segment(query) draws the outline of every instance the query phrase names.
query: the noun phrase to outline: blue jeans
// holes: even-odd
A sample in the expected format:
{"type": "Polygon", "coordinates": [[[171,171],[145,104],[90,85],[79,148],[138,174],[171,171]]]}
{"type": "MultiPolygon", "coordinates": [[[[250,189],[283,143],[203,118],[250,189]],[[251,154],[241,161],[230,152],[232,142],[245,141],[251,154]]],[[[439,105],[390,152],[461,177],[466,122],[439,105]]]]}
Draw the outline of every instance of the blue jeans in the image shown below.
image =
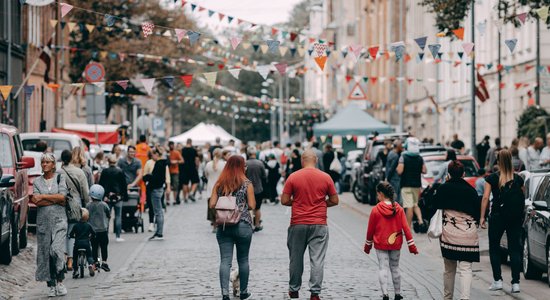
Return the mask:
{"type": "Polygon", "coordinates": [[[117,204],[113,204],[109,202],[109,207],[111,212],[114,207],[115,214],[114,223],[114,230],[116,237],[116,238],[120,238],[122,223],[121,225],[122,219],[121,221],[122,215],[122,201],[119,201],[115,203],[117,204]]]}
{"type": "Polygon", "coordinates": [[[249,252],[253,231],[251,225],[242,221],[238,224],[233,226],[218,227],[217,233],[216,235],[220,251],[220,266],[219,271],[220,283],[223,296],[229,296],[229,288],[230,272],[232,264],[233,254],[233,249],[236,245],[237,253],[237,260],[239,268],[240,292],[242,294],[247,293],[249,274],[249,252]]]}
{"type": "Polygon", "coordinates": [[[155,220],[155,221],[157,225],[156,234],[162,236],[163,232],[164,218],[164,214],[162,204],[162,199],[164,192],[164,188],[159,188],[157,189],[153,189],[151,192],[151,199],[154,212],[155,220]]]}

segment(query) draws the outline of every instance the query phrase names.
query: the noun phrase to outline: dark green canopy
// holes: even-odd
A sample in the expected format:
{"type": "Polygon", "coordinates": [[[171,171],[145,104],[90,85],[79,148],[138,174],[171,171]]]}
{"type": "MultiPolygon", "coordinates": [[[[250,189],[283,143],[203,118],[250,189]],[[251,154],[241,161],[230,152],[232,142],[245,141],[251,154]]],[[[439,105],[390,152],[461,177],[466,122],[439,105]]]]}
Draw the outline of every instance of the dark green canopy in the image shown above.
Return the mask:
{"type": "Polygon", "coordinates": [[[381,134],[386,133],[390,133],[394,131],[392,127],[376,119],[355,104],[349,104],[348,106],[340,110],[331,118],[326,122],[314,125],[314,133],[316,136],[327,135],[339,135],[343,136],[348,135],[366,135],[371,134],[374,130],[381,134]]]}

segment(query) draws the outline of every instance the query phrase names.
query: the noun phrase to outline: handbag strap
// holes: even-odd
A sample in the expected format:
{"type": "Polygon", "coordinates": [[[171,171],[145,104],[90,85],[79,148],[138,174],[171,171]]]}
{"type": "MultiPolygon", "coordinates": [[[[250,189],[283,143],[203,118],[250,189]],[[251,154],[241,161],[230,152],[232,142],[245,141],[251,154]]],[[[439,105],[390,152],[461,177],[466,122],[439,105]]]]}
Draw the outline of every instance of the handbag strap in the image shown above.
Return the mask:
{"type": "Polygon", "coordinates": [[[82,192],[80,184],[76,181],[74,179],[64,167],[62,167],[62,168],[66,174],[75,186],[77,187],[79,194],[80,196],[82,193],[82,192]]]}

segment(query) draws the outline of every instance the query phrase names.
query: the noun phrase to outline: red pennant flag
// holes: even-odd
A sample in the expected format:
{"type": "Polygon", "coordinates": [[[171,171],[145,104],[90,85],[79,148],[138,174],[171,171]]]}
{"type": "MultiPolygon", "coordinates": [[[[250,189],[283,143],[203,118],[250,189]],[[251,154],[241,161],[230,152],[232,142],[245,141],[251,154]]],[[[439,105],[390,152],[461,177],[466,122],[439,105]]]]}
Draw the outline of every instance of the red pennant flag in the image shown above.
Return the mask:
{"type": "Polygon", "coordinates": [[[314,38],[309,38],[309,43],[312,43],[316,40],[314,38]]]}
{"type": "Polygon", "coordinates": [[[378,55],[379,46],[375,46],[368,48],[369,55],[374,59],[376,59],[377,53],[378,55]]]}
{"type": "Polygon", "coordinates": [[[219,13],[218,14],[220,22],[222,21],[225,16],[225,14],[219,13]]]}
{"type": "Polygon", "coordinates": [[[237,23],[239,26],[242,22],[243,24],[243,20],[241,19],[237,19],[237,23]]]}
{"type": "Polygon", "coordinates": [[[464,28],[459,28],[452,31],[460,40],[463,40],[464,34],[464,28]]]}
{"type": "Polygon", "coordinates": [[[411,60],[411,56],[407,53],[404,57],[404,61],[407,62],[409,62],[411,60]]]}
{"type": "Polygon", "coordinates": [[[294,42],[298,35],[297,33],[293,32],[291,32],[290,35],[290,39],[293,43],[294,42]]]}
{"type": "Polygon", "coordinates": [[[346,78],[346,82],[348,82],[349,84],[349,82],[352,78],[352,76],[350,75],[346,75],[345,80],[346,78]]]}
{"type": "Polygon", "coordinates": [[[188,3],[184,0],[182,0],[182,7],[186,5],[184,4],[188,3]]]}
{"type": "Polygon", "coordinates": [[[515,83],[515,86],[516,90],[520,89],[522,87],[522,83],[515,83]]]}
{"type": "Polygon", "coordinates": [[[225,66],[224,64],[218,64],[218,68],[219,70],[223,70],[225,66]]]}
{"type": "Polygon", "coordinates": [[[378,78],[376,77],[370,77],[370,81],[374,84],[376,84],[376,82],[378,78]]]}
{"type": "Polygon", "coordinates": [[[516,15],[516,16],[520,21],[522,24],[525,24],[526,16],[527,18],[527,13],[523,13],[516,15]]]}
{"type": "Polygon", "coordinates": [[[501,85],[500,86],[499,85],[500,89],[504,89],[506,84],[503,82],[499,84],[501,85]]]}
{"type": "Polygon", "coordinates": [[[460,65],[461,63],[461,61],[455,61],[454,63],[454,67],[456,67],[460,65]]]}
{"type": "Polygon", "coordinates": [[[502,64],[498,64],[500,65],[497,65],[497,69],[499,72],[503,70],[503,68],[504,68],[502,64]]]}
{"type": "Polygon", "coordinates": [[[205,11],[207,9],[201,6],[199,6],[199,12],[205,11]]]}
{"type": "Polygon", "coordinates": [[[527,65],[525,68],[525,70],[526,72],[535,67],[533,66],[535,65],[527,65]]]}
{"type": "Polygon", "coordinates": [[[407,81],[409,85],[412,84],[413,80],[414,79],[408,78],[407,77],[407,81]]]}
{"type": "Polygon", "coordinates": [[[180,77],[184,83],[186,87],[190,87],[191,84],[193,79],[193,75],[184,75],[180,76],[180,77]]]}
{"type": "Polygon", "coordinates": [[[278,33],[278,29],[273,27],[271,30],[271,34],[274,35],[276,35],[278,33]]]}
{"type": "Polygon", "coordinates": [[[481,102],[484,102],[490,98],[488,90],[486,86],[486,82],[479,72],[478,70],[477,72],[477,76],[478,84],[475,91],[475,94],[477,97],[481,102]]]}

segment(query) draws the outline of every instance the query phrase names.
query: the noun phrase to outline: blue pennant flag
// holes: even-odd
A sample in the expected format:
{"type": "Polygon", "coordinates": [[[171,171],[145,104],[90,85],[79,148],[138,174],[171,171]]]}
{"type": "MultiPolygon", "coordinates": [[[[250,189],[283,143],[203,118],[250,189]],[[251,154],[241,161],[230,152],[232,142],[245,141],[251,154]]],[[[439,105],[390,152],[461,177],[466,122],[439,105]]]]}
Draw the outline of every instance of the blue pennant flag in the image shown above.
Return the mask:
{"type": "Polygon", "coordinates": [[[198,6],[195,4],[191,4],[191,10],[193,13],[196,8],[198,6]]]}
{"type": "Polygon", "coordinates": [[[332,52],[328,49],[326,49],[326,56],[329,57],[331,53],[332,52]]]}
{"type": "Polygon", "coordinates": [[[167,77],[163,77],[163,81],[171,88],[173,88],[174,78],[173,76],[165,76],[167,77]]]}
{"type": "Polygon", "coordinates": [[[515,38],[511,39],[505,40],[505,43],[506,45],[509,49],[511,53],[513,53],[515,49],[518,40],[516,39],[518,38],[515,38]]]}
{"type": "Polygon", "coordinates": [[[201,34],[198,32],[192,31],[188,31],[187,34],[188,37],[191,45],[192,46],[197,42],[200,37],[201,34]]]}
{"type": "Polygon", "coordinates": [[[493,63],[488,63],[486,66],[489,71],[493,66],[493,63]]]}
{"type": "Polygon", "coordinates": [[[279,49],[280,42],[276,40],[267,40],[266,43],[268,46],[269,51],[274,54],[278,53],[278,49],[279,49]]]}
{"type": "Polygon", "coordinates": [[[116,19],[113,15],[107,14],[106,14],[104,18],[105,22],[106,22],[107,26],[111,27],[112,26],[115,24],[116,19]]]}
{"type": "Polygon", "coordinates": [[[506,65],[505,67],[504,65],[504,69],[508,74],[509,72],[509,71],[514,67],[510,65],[506,65]]]}
{"type": "Polygon", "coordinates": [[[212,15],[216,12],[212,10],[208,10],[208,16],[211,17],[212,17],[212,15]]]}
{"type": "Polygon", "coordinates": [[[228,21],[228,25],[229,24],[233,21],[234,17],[230,16],[227,16],[228,21]]]}
{"type": "Polygon", "coordinates": [[[25,100],[28,101],[29,101],[33,93],[35,86],[33,85],[25,85],[24,88],[25,96],[25,100]]]}
{"type": "Polygon", "coordinates": [[[457,53],[460,59],[464,58],[463,57],[464,52],[463,54],[463,52],[459,52],[457,53]]]}
{"type": "Polygon", "coordinates": [[[415,39],[415,41],[419,47],[420,47],[422,51],[424,51],[426,44],[427,40],[427,36],[423,36],[425,37],[420,37],[415,39]]]}
{"type": "Polygon", "coordinates": [[[293,58],[294,57],[295,57],[297,50],[296,48],[292,48],[291,47],[290,52],[293,58]]]}
{"type": "Polygon", "coordinates": [[[424,55],[423,51],[422,53],[418,53],[418,57],[419,61],[422,61],[424,56],[424,55]]]}
{"type": "Polygon", "coordinates": [[[341,53],[344,59],[345,57],[346,59],[347,54],[348,56],[348,51],[349,50],[345,49],[341,51],[341,53]]]}
{"type": "Polygon", "coordinates": [[[441,47],[441,45],[439,44],[429,44],[428,47],[434,59],[436,59],[438,58],[438,54],[441,47]]]}
{"type": "Polygon", "coordinates": [[[253,44],[252,46],[255,52],[257,52],[259,48],[259,45],[257,44],[253,44]]]}
{"type": "Polygon", "coordinates": [[[308,49],[308,53],[310,57],[311,56],[313,52],[313,49],[308,49]]]}
{"type": "Polygon", "coordinates": [[[392,45],[392,51],[395,52],[396,58],[396,62],[397,62],[402,59],[405,50],[405,46],[400,44],[401,45],[392,45]]]}

